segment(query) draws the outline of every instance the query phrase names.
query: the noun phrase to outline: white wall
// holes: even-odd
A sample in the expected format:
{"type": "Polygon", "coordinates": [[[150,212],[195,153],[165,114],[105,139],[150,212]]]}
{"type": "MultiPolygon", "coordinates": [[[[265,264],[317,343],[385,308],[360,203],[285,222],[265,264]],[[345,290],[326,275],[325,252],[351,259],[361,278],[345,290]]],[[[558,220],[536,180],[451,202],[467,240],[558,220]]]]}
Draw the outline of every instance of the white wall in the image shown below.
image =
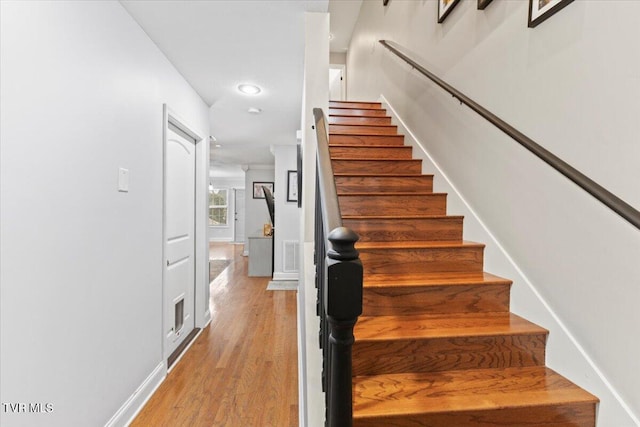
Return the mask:
{"type": "MultiPolygon", "coordinates": [[[[252,166],[245,172],[245,239],[244,254],[248,255],[249,246],[248,243],[248,238],[252,236],[263,236],[263,225],[271,222],[267,205],[265,199],[253,199],[253,182],[274,182],[274,169],[270,166],[263,166],[258,169],[253,169],[260,166],[252,166]]],[[[274,197],[278,196],[274,192],[274,197]]]]}
{"type": "Polygon", "coordinates": [[[314,242],[315,189],[316,151],[317,144],[314,127],[313,108],[320,107],[327,113],[329,89],[328,80],[329,58],[329,15],[325,13],[306,13],[305,18],[305,53],[303,97],[301,118],[302,124],[302,154],[303,170],[302,209],[300,229],[302,267],[300,273],[301,282],[298,289],[298,350],[299,374],[298,378],[299,390],[300,427],[319,427],[324,425],[324,396],[322,392],[321,377],[322,363],[318,343],[319,320],[316,314],[316,295],[313,260],[314,242]]]}
{"type": "Polygon", "coordinates": [[[279,145],[273,147],[275,159],[275,196],[275,221],[276,227],[274,237],[274,271],[273,276],[274,280],[298,280],[298,271],[284,271],[284,241],[300,241],[300,221],[301,211],[297,206],[297,202],[287,202],[287,193],[288,171],[297,169],[297,147],[294,145],[279,145]]]}
{"type": "MultiPolygon", "coordinates": [[[[512,309],[550,329],[547,363],[601,398],[599,425],[622,427],[637,425],[640,403],[639,340],[631,339],[640,320],[636,305],[640,297],[640,232],[595,200],[423,78],[376,42],[388,38],[407,47],[425,66],[636,207],[640,206],[640,150],[637,114],[640,109],[640,57],[636,54],[640,31],[634,20],[640,12],[640,3],[623,1],[574,2],[535,29],[527,29],[527,2],[492,2],[485,11],[476,11],[476,1],[461,2],[441,26],[436,23],[437,2],[392,1],[386,9],[381,2],[364,2],[348,54],[350,99],[376,100],[382,93],[495,238],[487,242],[486,270],[514,279],[512,309]]],[[[464,238],[482,240],[489,234],[468,213],[464,238]]],[[[450,213],[471,212],[461,203],[451,203],[450,213]]],[[[448,190],[442,179],[436,178],[436,190],[448,190]]]]}
{"type": "Polygon", "coordinates": [[[1,426],[97,426],[109,423],[124,424],[145,394],[164,376],[162,354],[162,107],[164,102],[205,136],[208,128],[207,107],[118,2],[1,2],[1,193],[1,344],[0,348],[2,403],[52,403],[53,412],[42,414],[0,412],[1,426]],[[130,169],[130,192],[117,192],[118,167],[130,169]]]}
{"type": "Polygon", "coordinates": [[[228,222],[226,226],[209,226],[209,241],[226,242],[230,242],[234,240],[235,227],[234,216],[235,208],[234,189],[244,189],[245,183],[243,178],[231,178],[211,177],[210,181],[214,188],[225,189],[228,191],[228,222]]]}
{"type": "Polygon", "coordinates": [[[347,55],[343,52],[330,52],[330,56],[329,63],[332,64],[346,64],[347,55]]]}

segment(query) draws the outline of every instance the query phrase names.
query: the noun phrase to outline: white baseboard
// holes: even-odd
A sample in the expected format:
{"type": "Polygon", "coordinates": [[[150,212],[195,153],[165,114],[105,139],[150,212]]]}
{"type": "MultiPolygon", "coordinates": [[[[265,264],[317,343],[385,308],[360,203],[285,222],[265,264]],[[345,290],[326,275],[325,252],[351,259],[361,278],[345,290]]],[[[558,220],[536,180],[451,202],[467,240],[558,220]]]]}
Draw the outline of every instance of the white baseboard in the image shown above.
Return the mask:
{"type": "Polygon", "coordinates": [[[130,424],[164,380],[166,378],[167,370],[166,360],[159,363],[151,373],[106,424],[105,427],[114,427],[127,426],[130,424]]]}
{"type": "Polygon", "coordinates": [[[273,278],[271,278],[275,281],[295,281],[299,280],[299,273],[297,272],[290,273],[278,272],[274,272],[273,274],[273,278]]]}

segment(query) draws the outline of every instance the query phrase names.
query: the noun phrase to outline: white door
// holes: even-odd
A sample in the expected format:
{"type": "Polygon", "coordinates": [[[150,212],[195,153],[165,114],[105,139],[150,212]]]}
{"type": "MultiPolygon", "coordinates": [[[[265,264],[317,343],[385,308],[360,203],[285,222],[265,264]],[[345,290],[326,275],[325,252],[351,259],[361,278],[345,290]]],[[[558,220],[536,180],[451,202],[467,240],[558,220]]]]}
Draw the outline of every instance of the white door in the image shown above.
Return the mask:
{"type": "Polygon", "coordinates": [[[165,357],[171,355],[181,342],[194,329],[195,249],[195,140],[170,123],[167,133],[165,169],[165,273],[164,306],[165,332],[165,357]]]}
{"type": "Polygon", "coordinates": [[[234,192],[234,231],[235,229],[234,241],[238,243],[240,242],[244,242],[245,238],[245,190],[241,189],[235,189],[234,192]]]}
{"type": "Polygon", "coordinates": [[[330,96],[330,100],[341,101],[345,101],[345,88],[344,73],[345,69],[344,65],[330,65],[329,72],[329,80],[330,96]]]}

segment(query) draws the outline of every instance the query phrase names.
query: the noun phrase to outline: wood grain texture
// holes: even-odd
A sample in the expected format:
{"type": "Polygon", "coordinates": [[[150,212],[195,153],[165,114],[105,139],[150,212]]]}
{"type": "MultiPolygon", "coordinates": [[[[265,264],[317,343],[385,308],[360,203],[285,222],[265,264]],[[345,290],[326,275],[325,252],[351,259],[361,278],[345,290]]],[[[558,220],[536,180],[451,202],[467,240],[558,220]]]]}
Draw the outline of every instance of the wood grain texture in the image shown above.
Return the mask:
{"type": "Polygon", "coordinates": [[[342,214],[346,216],[351,215],[367,215],[371,216],[382,215],[388,216],[397,215],[445,215],[447,193],[351,193],[349,194],[342,194],[338,196],[339,201],[342,214]]]}
{"type": "Polygon", "coordinates": [[[332,167],[335,174],[359,174],[369,176],[374,171],[379,175],[387,175],[410,174],[420,175],[422,170],[422,160],[416,159],[407,160],[383,159],[377,159],[373,160],[365,159],[339,159],[337,160],[332,160],[332,167]]]}
{"type": "Polygon", "coordinates": [[[345,108],[335,108],[329,107],[329,115],[352,116],[359,116],[378,117],[382,117],[387,116],[386,109],[367,109],[345,108]]]}
{"type": "Polygon", "coordinates": [[[360,115],[362,116],[346,115],[329,115],[328,120],[328,124],[346,124],[350,125],[365,124],[391,124],[391,117],[385,116],[368,116],[360,115]]]}
{"type": "Polygon", "coordinates": [[[548,368],[535,366],[516,368],[467,370],[426,373],[394,374],[374,376],[354,377],[354,426],[434,426],[438,427],[553,426],[593,427],[596,398],[548,368]]]}
{"type": "Polygon", "coordinates": [[[382,107],[381,102],[349,101],[329,101],[329,108],[343,108],[366,109],[381,109],[382,107]]]}
{"type": "Polygon", "coordinates": [[[362,135],[390,135],[397,134],[397,126],[393,125],[349,125],[329,124],[329,133],[353,134],[362,135]]]}
{"type": "Polygon", "coordinates": [[[356,342],[353,349],[353,375],[373,375],[389,373],[418,372],[431,372],[451,370],[482,368],[498,368],[528,366],[539,366],[544,364],[547,331],[517,316],[506,313],[463,313],[465,314],[389,316],[361,317],[355,330],[356,342]]]}
{"type": "Polygon", "coordinates": [[[339,195],[343,194],[372,192],[374,193],[395,192],[414,193],[427,193],[433,191],[433,175],[389,175],[385,176],[371,175],[366,176],[360,175],[342,175],[336,174],[335,177],[336,188],[339,195]]]}
{"type": "Polygon", "coordinates": [[[363,309],[363,316],[412,315],[421,313],[426,314],[491,312],[509,312],[511,281],[485,272],[423,273],[412,274],[406,273],[402,275],[389,274],[370,274],[364,278],[363,309]]]}
{"type": "Polygon", "coordinates": [[[370,159],[412,159],[412,147],[408,146],[384,146],[380,145],[376,146],[365,146],[367,147],[348,145],[330,145],[330,155],[332,159],[348,158],[353,158],[358,157],[370,159]]]}
{"type": "Polygon", "coordinates": [[[406,215],[395,217],[357,216],[343,218],[343,226],[351,228],[360,236],[360,242],[379,241],[423,241],[427,240],[436,241],[462,241],[463,216],[417,216],[413,217],[406,215]]]}
{"type": "Polygon", "coordinates": [[[482,272],[483,266],[483,257],[484,245],[470,242],[417,242],[407,241],[405,242],[359,242],[357,246],[363,266],[365,276],[372,274],[394,274],[398,275],[425,272],[482,272]]]}
{"type": "Polygon", "coordinates": [[[266,291],[268,278],[247,278],[247,259],[241,256],[242,246],[227,244],[214,244],[211,251],[226,258],[233,258],[233,262],[211,285],[211,309],[213,320],[176,365],[130,426],[137,427],[160,426],[174,427],[217,426],[234,427],[257,426],[298,426],[296,310],[296,293],[292,291],[266,291]]]}
{"type": "Polygon", "coordinates": [[[359,145],[363,146],[370,145],[397,145],[401,146],[404,145],[404,135],[361,135],[351,134],[329,133],[329,145],[359,145]]]}
{"type": "Polygon", "coordinates": [[[356,245],[364,268],[363,313],[354,331],[353,366],[354,426],[377,427],[530,427],[534,426],[573,427],[594,427],[597,399],[545,367],[547,331],[509,312],[511,281],[483,272],[484,245],[462,241],[462,216],[446,216],[446,194],[433,194],[433,178],[422,175],[421,162],[393,158],[397,156],[410,157],[401,153],[402,135],[391,135],[392,127],[385,128],[389,135],[381,136],[368,117],[382,112],[374,103],[334,103],[330,140],[332,162],[344,225],[357,232],[361,239],[356,245]]]}

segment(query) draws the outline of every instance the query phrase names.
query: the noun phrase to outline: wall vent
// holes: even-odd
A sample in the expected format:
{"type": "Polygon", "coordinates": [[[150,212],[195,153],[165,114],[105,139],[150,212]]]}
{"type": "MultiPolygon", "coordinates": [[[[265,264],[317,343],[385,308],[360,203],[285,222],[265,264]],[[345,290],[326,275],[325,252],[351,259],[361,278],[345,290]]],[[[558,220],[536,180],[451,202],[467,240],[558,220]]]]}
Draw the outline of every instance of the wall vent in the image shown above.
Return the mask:
{"type": "Polygon", "coordinates": [[[283,241],[283,272],[299,272],[299,241],[288,240],[290,241],[283,241]]]}

